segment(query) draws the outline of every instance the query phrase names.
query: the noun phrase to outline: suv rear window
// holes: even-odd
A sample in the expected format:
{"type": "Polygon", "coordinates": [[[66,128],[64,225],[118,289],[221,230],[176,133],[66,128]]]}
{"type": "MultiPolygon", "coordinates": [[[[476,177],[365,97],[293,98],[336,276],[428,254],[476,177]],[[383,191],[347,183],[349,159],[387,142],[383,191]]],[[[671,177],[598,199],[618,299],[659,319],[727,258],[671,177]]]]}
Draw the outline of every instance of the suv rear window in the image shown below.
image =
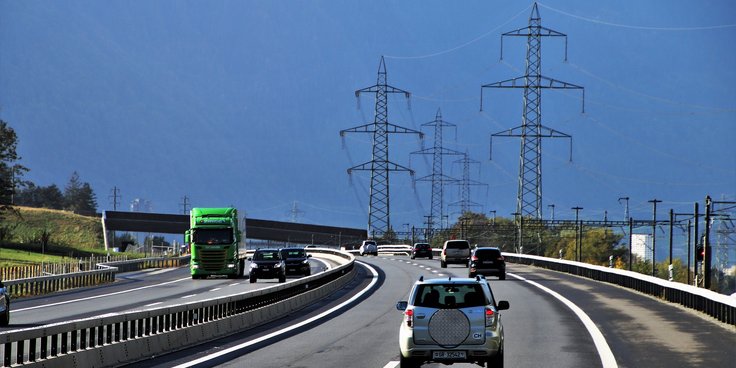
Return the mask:
{"type": "Polygon", "coordinates": [[[275,250],[273,251],[257,251],[254,256],[253,259],[257,260],[266,261],[273,261],[280,260],[281,258],[279,252],[280,251],[275,250]]]}
{"type": "Polygon", "coordinates": [[[470,244],[466,241],[450,241],[446,243],[446,248],[451,249],[468,249],[470,244]]]}
{"type": "Polygon", "coordinates": [[[474,254],[479,258],[489,259],[491,258],[496,259],[501,257],[501,253],[499,250],[493,249],[477,249],[474,254]]]}
{"type": "Polygon", "coordinates": [[[480,284],[425,284],[418,287],[413,305],[420,307],[436,308],[443,309],[460,308],[484,306],[489,303],[480,284]]]}

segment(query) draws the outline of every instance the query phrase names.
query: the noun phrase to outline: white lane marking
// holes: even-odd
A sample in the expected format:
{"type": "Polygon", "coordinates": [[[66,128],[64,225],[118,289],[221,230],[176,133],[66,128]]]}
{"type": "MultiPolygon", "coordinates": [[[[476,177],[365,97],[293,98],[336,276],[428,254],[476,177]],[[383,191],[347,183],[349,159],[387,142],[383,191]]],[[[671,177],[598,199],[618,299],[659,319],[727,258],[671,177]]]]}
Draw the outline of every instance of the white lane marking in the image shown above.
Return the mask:
{"type": "Polygon", "coordinates": [[[237,283],[234,283],[228,285],[230,286],[236,286],[240,284],[238,281],[237,283]]]}
{"type": "Polygon", "coordinates": [[[190,297],[194,297],[198,294],[189,294],[191,295],[182,296],[181,299],[192,298],[190,297]]]}
{"type": "Polygon", "coordinates": [[[95,299],[102,298],[115,295],[123,294],[135,291],[151,288],[191,279],[191,277],[188,277],[180,279],[166,282],[158,284],[150,285],[132,289],[127,289],[122,291],[83,298],[54,303],[47,304],[25,308],[17,309],[13,309],[12,312],[24,311],[43,308],[50,307],[84,301],[95,299]]]}
{"type": "Polygon", "coordinates": [[[155,275],[164,273],[169,272],[175,270],[175,268],[164,268],[166,269],[161,269],[157,270],[147,273],[147,275],[155,275]]]}
{"type": "Polygon", "coordinates": [[[157,302],[153,303],[145,305],[145,307],[149,307],[161,304],[163,304],[163,302],[157,302]]]}
{"type": "Polygon", "coordinates": [[[433,270],[430,272],[434,273],[438,273],[438,271],[437,270],[433,270]]]}
{"type": "Polygon", "coordinates": [[[372,274],[372,279],[369,285],[348,300],[320,314],[309,319],[288,327],[249,341],[201,358],[173,367],[176,368],[182,368],[191,367],[208,361],[241,349],[244,349],[272,338],[299,328],[320,319],[324,318],[347,305],[353,302],[361,297],[375,286],[378,280],[378,273],[372,266],[360,261],[355,262],[369,269],[372,274]]]}
{"type": "Polygon", "coordinates": [[[536,282],[532,281],[511,273],[507,273],[511,276],[535,286],[553,296],[571,309],[583,323],[593,340],[604,368],[617,368],[618,366],[615,357],[607,343],[605,338],[595,324],[585,312],[569,300],[558,293],[536,282]]]}
{"type": "Polygon", "coordinates": [[[327,270],[332,269],[332,268],[331,264],[324,260],[317,258],[312,258],[312,260],[322,263],[326,268],[327,270]]]}
{"type": "Polygon", "coordinates": [[[222,288],[213,288],[215,289],[211,289],[210,292],[212,292],[220,290],[222,288]]]}
{"type": "Polygon", "coordinates": [[[400,362],[398,361],[392,361],[388,363],[382,368],[395,368],[399,366],[400,362]]]}

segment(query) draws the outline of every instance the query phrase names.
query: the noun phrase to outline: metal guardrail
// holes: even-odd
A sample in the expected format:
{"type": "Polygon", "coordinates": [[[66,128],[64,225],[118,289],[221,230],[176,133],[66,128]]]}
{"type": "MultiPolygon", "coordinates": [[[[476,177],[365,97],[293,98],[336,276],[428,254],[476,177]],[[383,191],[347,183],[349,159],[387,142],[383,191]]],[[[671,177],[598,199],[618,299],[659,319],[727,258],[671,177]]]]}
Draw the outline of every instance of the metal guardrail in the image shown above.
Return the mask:
{"type": "Polygon", "coordinates": [[[178,267],[189,263],[189,256],[183,257],[161,257],[103,263],[97,265],[98,269],[87,271],[74,272],[57,275],[44,276],[3,281],[11,297],[23,297],[41,295],[59,291],[102,284],[115,281],[116,272],[129,272],[149,268],[178,267]]]}
{"type": "Polygon", "coordinates": [[[736,326],[736,298],[717,293],[713,291],[685,284],[670,281],[630,271],[593,265],[577,262],[530,255],[511,253],[502,253],[507,262],[520,263],[576,275],[583,277],[614,284],[639,291],[643,293],[702,312],[724,323],[736,326]]]}
{"type": "Polygon", "coordinates": [[[345,260],[344,264],[329,270],[282,284],[220,298],[146,310],[112,314],[19,330],[0,333],[0,360],[2,366],[47,367],[93,366],[98,367],[114,366],[133,362],[206,342],[266,323],[292,313],[342,287],[351,277],[342,277],[353,273],[355,257],[348,253],[322,248],[310,248],[307,252],[337,255],[345,260]]]}

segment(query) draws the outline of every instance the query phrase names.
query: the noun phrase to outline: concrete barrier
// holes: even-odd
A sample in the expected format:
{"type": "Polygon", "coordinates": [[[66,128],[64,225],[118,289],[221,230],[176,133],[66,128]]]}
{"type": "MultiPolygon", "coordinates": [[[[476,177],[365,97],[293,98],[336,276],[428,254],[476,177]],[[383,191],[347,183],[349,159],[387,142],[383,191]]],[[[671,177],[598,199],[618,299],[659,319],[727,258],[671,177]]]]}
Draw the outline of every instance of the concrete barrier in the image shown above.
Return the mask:
{"type": "Polygon", "coordinates": [[[327,271],[278,285],[219,298],[154,309],[112,314],[31,328],[0,333],[0,361],[4,367],[16,366],[33,367],[106,367],[126,364],[196,345],[276,320],[321,299],[342,287],[351,280],[354,272],[354,256],[347,253],[324,249],[314,250],[310,248],[310,252],[340,255],[344,263],[327,271]]]}

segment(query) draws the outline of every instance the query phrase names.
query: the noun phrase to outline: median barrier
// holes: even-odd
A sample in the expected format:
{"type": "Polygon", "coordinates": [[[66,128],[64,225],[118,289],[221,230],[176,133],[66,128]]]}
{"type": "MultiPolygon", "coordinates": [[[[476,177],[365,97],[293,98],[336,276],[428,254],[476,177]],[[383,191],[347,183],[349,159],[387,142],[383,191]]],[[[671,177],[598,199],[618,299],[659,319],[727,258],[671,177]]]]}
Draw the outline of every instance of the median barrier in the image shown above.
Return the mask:
{"type": "Polygon", "coordinates": [[[118,272],[130,272],[148,268],[180,267],[189,263],[189,256],[182,257],[158,257],[102,263],[98,263],[95,270],[83,271],[11,280],[7,280],[3,282],[12,297],[24,297],[48,294],[54,292],[82,287],[92,286],[115,281],[115,277],[118,272]]]}
{"type": "Polygon", "coordinates": [[[309,249],[313,253],[340,255],[343,264],[321,273],[265,288],[218,298],[146,310],[110,314],[72,321],[0,333],[0,361],[4,367],[68,367],[72,366],[105,367],[126,364],[200,344],[270,322],[299,310],[341,288],[350,280],[354,270],[354,256],[347,253],[325,249],[309,249]]]}

